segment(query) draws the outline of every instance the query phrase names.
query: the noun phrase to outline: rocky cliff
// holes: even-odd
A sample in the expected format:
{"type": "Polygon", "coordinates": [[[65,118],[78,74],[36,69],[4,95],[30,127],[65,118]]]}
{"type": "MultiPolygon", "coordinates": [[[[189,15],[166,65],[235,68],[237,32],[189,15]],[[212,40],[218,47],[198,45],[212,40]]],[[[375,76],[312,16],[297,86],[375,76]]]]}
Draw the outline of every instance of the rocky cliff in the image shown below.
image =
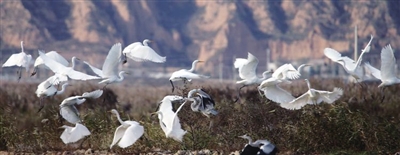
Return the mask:
{"type": "Polygon", "coordinates": [[[379,55],[381,47],[389,43],[397,50],[400,46],[400,1],[396,0],[380,1],[343,1],[331,0],[311,1],[303,0],[285,1],[281,0],[267,1],[207,1],[203,0],[189,1],[122,1],[118,0],[104,1],[91,0],[79,1],[57,0],[58,1],[1,0],[0,5],[0,47],[2,61],[13,52],[18,51],[21,39],[25,42],[25,48],[35,56],[38,48],[46,51],[55,50],[62,52],[67,57],[75,55],[96,64],[100,65],[110,47],[117,42],[121,42],[125,46],[133,42],[140,41],[147,38],[156,41],[150,45],[161,55],[167,56],[167,62],[163,67],[190,65],[192,60],[199,59],[207,61],[199,68],[212,75],[217,74],[217,64],[221,62],[227,67],[232,66],[234,57],[247,57],[247,52],[251,52],[260,58],[260,63],[265,63],[266,49],[270,49],[273,60],[291,61],[312,58],[323,58],[323,48],[331,47],[341,52],[347,52],[354,49],[354,27],[358,26],[359,50],[369,41],[369,35],[374,35],[373,47],[371,54],[379,55]]]}

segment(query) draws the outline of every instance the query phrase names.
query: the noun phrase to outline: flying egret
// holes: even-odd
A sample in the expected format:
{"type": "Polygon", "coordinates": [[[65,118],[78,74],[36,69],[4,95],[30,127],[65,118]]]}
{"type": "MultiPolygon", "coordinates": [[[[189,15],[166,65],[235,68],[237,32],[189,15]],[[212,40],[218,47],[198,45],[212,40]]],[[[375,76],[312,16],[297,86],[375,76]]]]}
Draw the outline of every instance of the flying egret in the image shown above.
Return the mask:
{"type": "Polygon", "coordinates": [[[346,56],[341,56],[341,54],[335,50],[331,48],[325,48],[324,51],[324,55],[333,61],[342,65],[346,72],[356,79],[357,82],[361,82],[363,80],[364,76],[364,71],[362,67],[361,66],[362,58],[365,53],[369,53],[370,51],[370,45],[373,39],[373,37],[371,34],[371,38],[369,42],[364,49],[362,49],[360,56],[357,61],[354,60],[346,56]]]}
{"type": "Polygon", "coordinates": [[[100,97],[102,95],[103,91],[104,90],[97,90],[90,92],[86,92],[84,93],[80,96],[74,96],[64,99],[60,105],[60,113],[63,118],[69,122],[73,124],[80,122],[79,113],[75,106],[74,107],[75,104],[79,105],[86,101],[86,98],[91,98],[95,99],[100,97]]]}
{"type": "Polygon", "coordinates": [[[177,115],[186,102],[187,100],[183,103],[180,106],[176,111],[176,112],[173,111],[172,102],[175,101],[180,100],[184,100],[183,97],[179,96],[165,96],[161,102],[161,104],[159,107],[158,111],[152,114],[158,114],[159,122],[161,127],[165,134],[167,138],[171,138],[177,141],[182,142],[183,137],[186,133],[188,131],[183,130],[180,123],[179,118],[177,115]]]}
{"type": "Polygon", "coordinates": [[[26,70],[27,73],[31,64],[32,56],[28,54],[27,55],[24,51],[23,45],[23,41],[21,41],[21,52],[17,54],[12,54],[9,58],[2,66],[3,67],[19,66],[19,71],[18,69],[17,73],[19,77],[18,78],[18,83],[21,78],[22,71],[21,73],[21,71],[23,66],[26,70]]]}
{"type": "Polygon", "coordinates": [[[46,66],[56,74],[54,76],[56,77],[57,81],[53,81],[56,83],[52,83],[56,85],[60,82],[66,82],[68,79],[68,77],[75,80],[86,80],[99,79],[100,77],[93,76],[74,70],[75,62],[76,58],[73,57],[72,60],[72,65],[71,67],[67,67],[56,61],[52,59],[47,56],[41,51],[39,51],[39,54],[46,66]]]}
{"type": "MultiPolygon", "coordinates": [[[[135,61],[141,62],[142,61],[150,61],[158,63],[163,63],[166,61],[166,57],[163,57],[157,54],[152,48],[148,46],[148,42],[149,43],[153,41],[146,39],[143,41],[143,45],[141,42],[136,42],[131,44],[124,48],[125,49],[121,52],[126,56],[124,57],[128,57],[134,60],[135,61]]],[[[126,63],[126,60],[123,62],[126,63]]]]}
{"type": "Polygon", "coordinates": [[[248,52],[248,57],[247,59],[241,58],[237,58],[234,63],[234,67],[239,69],[239,77],[243,80],[235,82],[238,84],[242,84],[238,91],[238,98],[233,102],[236,102],[240,97],[240,90],[246,86],[255,84],[259,84],[263,81],[271,76],[272,71],[264,71],[262,75],[263,77],[261,78],[256,75],[256,69],[259,62],[259,61],[255,56],[248,52]]]}
{"type": "Polygon", "coordinates": [[[64,83],[62,86],[61,90],[58,91],[57,89],[52,83],[54,76],[50,77],[41,83],[37,86],[36,94],[40,99],[40,107],[38,111],[39,112],[45,106],[41,103],[43,103],[43,99],[46,97],[55,96],[55,95],[59,95],[65,92],[66,87],[70,85],[68,83],[64,83]]]}
{"type": "Polygon", "coordinates": [[[379,88],[382,87],[391,85],[395,84],[400,83],[400,79],[397,76],[397,71],[396,58],[395,58],[393,49],[392,49],[390,44],[386,46],[381,50],[381,81],[382,83],[378,86],[379,88]]]}
{"type": "Polygon", "coordinates": [[[121,82],[124,78],[123,74],[128,74],[127,72],[123,71],[122,71],[118,73],[118,67],[120,63],[121,52],[121,44],[119,43],[115,43],[111,48],[105,60],[101,70],[91,65],[87,62],[83,62],[88,65],[93,71],[96,74],[102,78],[103,80],[99,82],[99,84],[103,83],[107,84],[102,88],[104,89],[107,85],[112,83],[121,82]]]}
{"type": "Polygon", "coordinates": [[[280,104],[289,102],[295,99],[290,93],[280,87],[279,86],[280,83],[290,83],[290,81],[284,79],[280,79],[273,77],[263,81],[258,87],[259,92],[262,91],[264,92],[265,97],[272,101],[280,104]]]}
{"type": "Polygon", "coordinates": [[[298,79],[301,75],[300,71],[305,67],[310,65],[306,64],[304,64],[300,65],[297,69],[291,64],[284,64],[276,69],[272,75],[273,79],[274,78],[285,80],[293,80],[298,79]]]}
{"type": "Polygon", "coordinates": [[[144,133],[144,127],[139,124],[138,122],[134,121],[122,121],[119,114],[117,110],[113,109],[112,108],[111,113],[115,114],[118,120],[121,124],[115,131],[114,137],[111,145],[110,146],[110,150],[118,141],[118,146],[122,148],[125,148],[130,146],[136,142],[144,133]]]}
{"type": "Polygon", "coordinates": [[[248,142],[243,149],[242,149],[240,154],[243,155],[256,155],[260,150],[260,149],[259,145],[253,142],[252,139],[252,138],[245,134],[246,135],[239,136],[240,138],[247,139],[248,141],[248,142]]]}
{"type": "MultiPolygon", "coordinates": [[[[69,64],[69,62],[62,56],[55,51],[49,51],[51,52],[47,52],[45,55],[49,57],[63,65],[67,67],[69,64]]],[[[41,57],[40,57],[36,58],[36,59],[34,63],[34,69],[32,73],[31,72],[31,76],[35,75],[37,71],[37,68],[42,65],[47,69],[50,69],[44,65],[44,63],[41,57]]],[[[73,59],[77,59],[73,57],[72,59],[71,62],[75,61],[73,59]]]]}
{"type": "Polygon", "coordinates": [[[191,105],[191,107],[192,111],[199,112],[200,112],[205,115],[205,116],[210,117],[210,114],[215,115],[216,115],[219,113],[214,109],[215,103],[211,96],[205,92],[201,89],[191,89],[193,90],[189,91],[187,98],[190,100],[188,101],[193,101],[191,105]]]}
{"type": "Polygon", "coordinates": [[[317,90],[311,88],[310,83],[308,79],[305,79],[306,82],[309,90],[305,93],[292,101],[285,103],[280,104],[280,106],[286,109],[295,110],[300,109],[304,106],[308,104],[318,104],[322,102],[325,102],[330,104],[334,102],[340,98],[343,94],[343,90],[340,88],[335,87],[332,92],[327,91],[317,90]]]}
{"type": "Polygon", "coordinates": [[[73,143],[78,141],[86,136],[88,136],[91,134],[87,127],[79,123],[77,123],[76,122],[75,127],[73,127],[65,125],[59,128],[64,128],[64,130],[60,137],[62,140],[64,144],[73,143]]]}
{"type": "Polygon", "coordinates": [[[209,76],[202,75],[194,73],[193,72],[195,69],[197,63],[199,62],[203,62],[204,61],[196,60],[192,62],[192,68],[188,70],[187,69],[183,69],[173,72],[170,78],[169,79],[170,82],[172,87],[172,92],[174,92],[174,86],[173,81],[177,81],[182,80],[191,82],[190,81],[193,79],[209,78],[209,76]]]}

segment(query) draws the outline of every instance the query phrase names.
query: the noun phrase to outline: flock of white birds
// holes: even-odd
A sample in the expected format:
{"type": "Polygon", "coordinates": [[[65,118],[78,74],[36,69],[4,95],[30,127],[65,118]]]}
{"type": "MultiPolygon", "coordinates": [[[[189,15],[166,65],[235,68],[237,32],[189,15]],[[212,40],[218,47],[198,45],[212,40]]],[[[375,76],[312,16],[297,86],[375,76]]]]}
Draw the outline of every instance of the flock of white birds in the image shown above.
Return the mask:
{"type": "MultiPolygon", "coordinates": [[[[55,74],[38,85],[36,93],[40,100],[40,107],[39,112],[43,107],[42,100],[47,97],[62,94],[69,85],[67,80],[101,80],[98,84],[105,84],[103,89],[110,84],[120,82],[124,80],[124,75],[130,73],[123,71],[118,71],[119,66],[127,62],[127,58],[137,61],[146,61],[158,63],[164,63],[166,58],[159,55],[147,44],[152,41],[147,39],[142,42],[137,42],[133,43],[122,49],[121,43],[117,43],[112,46],[105,60],[101,69],[97,68],[85,61],[83,62],[89,66],[96,75],[91,75],[78,71],[74,69],[76,61],[81,60],[73,56],[71,60],[72,65],[69,68],[69,62],[62,56],[55,51],[45,53],[39,50],[39,56],[34,63],[34,70],[30,76],[34,75],[39,67],[49,69],[55,74]],[[61,85],[61,91],[55,87],[61,85]]],[[[265,71],[260,78],[256,75],[256,70],[259,60],[249,52],[247,59],[243,58],[237,58],[234,63],[234,67],[238,69],[241,81],[235,82],[241,86],[238,90],[238,95],[240,100],[240,91],[243,87],[251,85],[258,85],[258,90],[263,93],[265,97],[281,106],[283,108],[293,110],[300,109],[308,104],[332,103],[339,99],[343,94],[342,88],[333,88],[333,91],[316,90],[312,88],[310,82],[305,78],[308,87],[308,91],[296,98],[289,92],[281,88],[280,84],[290,84],[292,81],[300,78],[302,69],[308,66],[307,64],[300,65],[297,69],[291,64],[285,64],[281,66],[274,71],[265,71]]],[[[187,101],[192,102],[191,109],[196,112],[200,112],[208,117],[219,114],[214,108],[215,103],[211,96],[201,89],[194,89],[189,92],[187,97],[172,95],[165,96],[162,100],[158,108],[158,112],[152,113],[158,115],[160,125],[166,136],[180,142],[186,133],[182,128],[177,114],[187,101]],[[179,108],[174,112],[173,104],[177,102],[181,104],[179,108]]],[[[325,48],[324,51],[325,56],[343,66],[346,72],[356,79],[357,82],[362,82],[366,77],[370,78],[371,76],[382,81],[379,87],[400,83],[400,79],[396,77],[397,73],[397,67],[394,52],[390,45],[385,46],[381,51],[381,70],[375,68],[368,63],[362,63],[362,58],[364,54],[370,52],[373,36],[362,52],[358,60],[354,60],[341,54],[332,48],[325,48]]],[[[74,96],[64,99],[60,105],[60,114],[66,121],[75,125],[75,127],[64,125],[65,130],[60,137],[64,143],[74,143],[86,136],[90,135],[90,131],[81,123],[79,112],[75,106],[83,103],[88,98],[99,98],[104,92],[100,89],[94,91],[85,93],[79,96],[74,96]]],[[[144,133],[144,128],[137,121],[122,121],[117,111],[113,108],[110,112],[116,115],[121,125],[116,129],[112,143],[109,148],[116,144],[122,148],[126,148],[136,142],[144,133]]],[[[21,40],[21,45],[22,51],[17,54],[13,54],[1,67],[5,67],[18,66],[18,82],[21,77],[22,67],[28,72],[32,63],[32,56],[24,52],[23,43],[21,40]]],[[[172,92],[174,92],[174,86],[173,82],[181,80],[190,82],[193,79],[205,79],[210,77],[195,73],[196,64],[203,61],[195,60],[192,65],[192,69],[183,69],[173,72],[169,80],[172,87],[172,92]]],[[[266,144],[257,141],[257,145],[266,147],[266,144]]],[[[242,138],[248,138],[248,136],[242,136],[242,138]]]]}

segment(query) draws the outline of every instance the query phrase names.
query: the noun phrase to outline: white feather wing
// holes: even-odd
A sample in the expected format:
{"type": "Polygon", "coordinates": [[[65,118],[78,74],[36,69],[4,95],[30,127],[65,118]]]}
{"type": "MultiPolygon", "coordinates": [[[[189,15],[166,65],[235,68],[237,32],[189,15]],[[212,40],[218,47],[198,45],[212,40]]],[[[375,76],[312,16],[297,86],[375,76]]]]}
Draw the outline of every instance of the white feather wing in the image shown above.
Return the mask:
{"type": "Polygon", "coordinates": [[[115,43],[111,48],[105,60],[102,68],[103,76],[106,77],[110,77],[118,75],[118,65],[120,64],[121,54],[121,44],[119,43],[115,43]]]}
{"type": "Polygon", "coordinates": [[[386,46],[381,50],[381,76],[382,80],[386,80],[391,79],[396,77],[396,61],[394,55],[394,53],[390,45],[390,44],[386,46]]]}
{"type": "Polygon", "coordinates": [[[21,52],[22,53],[12,54],[2,66],[3,67],[19,66],[22,66],[23,64],[23,60],[26,55],[25,53],[21,52]]]}
{"type": "Polygon", "coordinates": [[[319,98],[317,100],[317,104],[318,104],[322,101],[330,104],[334,102],[340,98],[343,94],[343,90],[340,88],[336,88],[336,86],[332,92],[326,91],[314,90],[319,94],[319,98]]]}
{"type": "Polygon", "coordinates": [[[282,104],[280,104],[280,106],[286,109],[293,110],[301,109],[304,106],[308,104],[312,104],[312,102],[313,101],[309,100],[309,93],[307,92],[297,98],[289,102],[282,104]]]}
{"type": "Polygon", "coordinates": [[[110,146],[110,149],[122,138],[127,128],[122,125],[120,125],[115,131],[112,143],[110,146]]]}
{"type": "Polygon", "coordinates": [[[88,65],[95,74],[103,78],[105,77],[102,70],[99,69],[89,64],[88,62],[84,61],[85,64],[88,65]]]}
{"type": "Polygon", "coordinates": [[[79,113],[75,106],[71,105],[69,106],[64,106],[60,108],[60,113],[63,118],[69,122],[73,124],[80,122],[79,113]]]}
{"type": "Polygon", "coordinates": [[[134,45],[130,44],[133,46],[129,46],[124,49],[123,53],[127,53],[127,57],[128,57],[136,61],[149,61],[157,63],[163,63],[166,61],[166,57],[163,57],[156,53],[152,48],[148,46],[143,46],[141,43],[140,45],[135,43],[132,44],[134,45]]]}
{"type": "Polygon", "coordinates": [[[364,63],[364,67],[365,67],[367,71],[369,71],[372,75],[373,76],[378,79],[381,79],[381,71],[376,68],[372,66],[368,63],[364,63]]]}
{"type": "MultiPolygon", "coordinates": [[[[245,79],[251,79],[255,77],[256,77],[256,69],[259,62],[257,58],[253,55],[250,53],[248,53],[247,63],[239,59],[239,62],[236,62],[235,63],[237,66],[241,66],[239,68],[239,74],[240,78],[245,79]]],[[[237,59],[235,60],[237,61],[237,59]]]]}
{"type": "Polygon", "coordinates": [[[94,99],[98,98],[103,94],[103,90],[94,90],[96,91],[88,92],[83,93],[82,97],[89,98],[93,98],[94,99]]]}
{"type": "Polygon", "coordinates": [[[264,94],[268,99],[280,104],[287,103],[295,99],[290,93],[285,90],[284,90],[277,85],[272,85],[274,86],[270,86],[263,88],[264,94]]]}
{"type": "Polygon", "coordinates": [[[125,148],[128,147],[136,142],[144,133],[144,127],[142,126],[138,123],[134,121],[125,121],[125,122],[131,125],[126,129],[124,134],[122,138],[120,140],[118,144],[121,148],[125,148]]]}
{"type": "MultiPolygon", "coordinates": [[[[51,52],[47,52],[46,55],[47,56],[52,59],[61,64],[65,66],[69,66],[69,62],[62,56],[55,51],[49,51],[51,52]]],[[[41,57],[38,57],[35,61],[34,65],[35,67],[40,65],[44,64],[44,63],[41,57]]]]}
{"type": "Polygon", "coordinates": [[[79,123],[76,123],[75,127],[73,128],[72,129],[69,135],[68,140],[69,143],[73,143],[78,141],[86,136],[90,135],[91,134],[89,130],[88,131],[87,127],[79,123]]]}

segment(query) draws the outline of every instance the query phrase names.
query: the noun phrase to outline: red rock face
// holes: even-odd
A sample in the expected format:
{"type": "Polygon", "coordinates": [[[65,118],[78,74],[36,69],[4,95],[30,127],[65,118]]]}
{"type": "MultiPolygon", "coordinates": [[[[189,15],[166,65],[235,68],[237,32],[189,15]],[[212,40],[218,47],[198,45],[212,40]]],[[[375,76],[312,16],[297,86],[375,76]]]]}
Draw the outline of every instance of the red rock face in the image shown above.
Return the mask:
{"type": "MultiPolygon", "coordinates": [[[[369,41],[369,35],[375,35],[370,55],[379,55],[381,48],[385,45],[390,43],[394,49],[400,48],[400,21],[397,17],[399,2],[395,1],[304,1],[300,0],[292,1],[249,1],[229,2],[205,1],[201,0],[184,2],[180,1],[165,2],[157,1],[62,1],[0,1],[1,50],[19,49],[20,40],[23,40],[27,49],[36,56],[37,49],[42,49],[47,51],[56,50],[71,56],[86,57],[89,62],[100,65],[110,47],[116,42],[122,42],[124,47],[133,42],[151,39],[155,41],[151,46],[162,55],[167,57],[168,64],[163,67],[189,66],[193,59],[200,59],[207,62],[199,65],[199,69],[212,75],[218,75],[216,66],[222,62],[225,69],[229,70],[232,66],[234,57],[247,57],[247,52],[251,52],[259,58],[261,64],[265,64],[266,49],[270,48],[273,61],[287,61],[323,58],[323,48],[330,47],[342,52],[354,51],[354,27],[358,26],[358,51],[369,41]]],[[[2,62],[12,52],[7,52],[2,57],[2,62]]],[[[138,63],[133,65],[142,66],[138,63]]]]}

